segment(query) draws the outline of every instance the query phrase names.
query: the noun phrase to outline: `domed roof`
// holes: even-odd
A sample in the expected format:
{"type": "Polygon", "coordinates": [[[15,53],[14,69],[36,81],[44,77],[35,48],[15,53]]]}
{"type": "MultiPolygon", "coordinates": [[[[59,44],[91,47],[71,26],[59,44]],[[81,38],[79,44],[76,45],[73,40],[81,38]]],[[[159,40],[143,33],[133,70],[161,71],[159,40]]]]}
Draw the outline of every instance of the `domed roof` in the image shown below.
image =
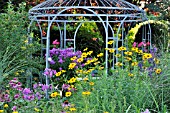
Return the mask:
{"type": "Polygon", "coordinates": [[[143,13],[144,11],[138,7],[124,0],[48,0],[36,6],[29,10],[29,14],[33,16],[34,15],[51,14],[56,14],[60,11],[64,9],[71,8],[86,8],[90,9],[94,11],[98,10],[100,11],[96,14],[136,14],[143,13]],[[53,9],[53,13],[52,11],[53,9]]]}

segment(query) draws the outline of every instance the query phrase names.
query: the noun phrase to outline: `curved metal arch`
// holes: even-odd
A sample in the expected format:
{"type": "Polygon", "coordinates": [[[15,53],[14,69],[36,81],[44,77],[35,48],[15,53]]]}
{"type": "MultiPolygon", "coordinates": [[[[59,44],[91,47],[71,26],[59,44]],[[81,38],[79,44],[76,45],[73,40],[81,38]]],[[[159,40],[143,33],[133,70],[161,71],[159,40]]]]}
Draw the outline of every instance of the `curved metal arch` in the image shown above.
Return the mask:
{"type": "Polygon", "coordinates": [[[76,48],[75,42],[77,33],[82,24],[83,23],[85,22],[81,22],[76,29],[75,33],[74,34],[74,52],[75,50],[75,46],[76,48]]]}

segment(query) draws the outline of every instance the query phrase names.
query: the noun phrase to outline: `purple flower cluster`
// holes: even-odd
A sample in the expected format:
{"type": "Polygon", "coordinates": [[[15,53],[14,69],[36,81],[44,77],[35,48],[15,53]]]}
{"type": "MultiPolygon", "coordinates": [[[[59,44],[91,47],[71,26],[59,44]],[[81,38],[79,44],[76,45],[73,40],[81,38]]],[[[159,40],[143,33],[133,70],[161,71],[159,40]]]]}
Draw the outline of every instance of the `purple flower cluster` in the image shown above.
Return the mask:
{"type": "Polygon", "coordinates": [[[1,94],[0,97],[0,102],[10,102],[11,100],[9,94],[1,94]]]}
{"type": "Polygon", "coordinates": [[[22,86],[22,83],[17,80],[19,79],[16,78],[12,78],[14,79],[10,81],[9,84],[12,89],[15,89],[19,91],[22,91],[24,89],[20,86],[22,86]]]}
{"type": "Polygon", "coordinates": [[[62,49],[58,48],[54,48],[50,50],[50,56],[49,60],[50,64],[55,64],[56,63],[53,59],[53,57],[57,57],[58,59],[58,61],[57,62],[61,64],[64,63],[67,58],[70,58],[74,56],[77,56],[78,58],[81,57],[82,52],[81,51],[73,52],[73,49],[71,48],[62,49]]]}
{"type": "Polygon", "coordinates": [[[45,68],[44,75],[45,75],[49,77],[51,77],[56,74],[56,70],[51,69],[47,68],[46,70],[45,68]]]}

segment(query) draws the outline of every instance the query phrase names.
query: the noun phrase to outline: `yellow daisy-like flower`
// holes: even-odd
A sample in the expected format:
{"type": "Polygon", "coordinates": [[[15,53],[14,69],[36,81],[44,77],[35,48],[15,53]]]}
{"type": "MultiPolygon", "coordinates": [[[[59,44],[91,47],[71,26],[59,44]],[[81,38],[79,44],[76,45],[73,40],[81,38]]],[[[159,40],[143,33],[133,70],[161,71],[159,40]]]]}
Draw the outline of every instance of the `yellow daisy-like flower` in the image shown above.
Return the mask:
{"type": "Polygon", "coordinates": [[[18,113],[18,111],[14,111],[11,113],[18,113]]]}
{"type": "Polygon", "coordinates": [[[157,74],[159,74],[163,71],[160,69],[156,69],[155,72],[157,74]]]}
{"type": "Polygon", "coordinates": [[[58,72],[55,74],[57,77],[61,75],[61,71],[59,72],[58,72]]]}
{"type": "Polygon", "coordinates": [[[96,62],[94,62],[94,65],[96,65],[100,63],[100,61],[96,62]]]}
{"type": "Polygon", "coordinates": [[[82,79],[85,81],[90,80],[86,77],[82,79]]]}
{"type": "Polygon", "coordinates": [[[144,52],[141,50],[137,50],[138,55],[139,54],[142,54],[144,52]]]}
{"type": "Polygon", "coordinates": [[[155,63],[157,64],[161,63],[159,62],[161,61],[155,58],[154,59],[155,63]]]}
{"type": "Polygon", "coordinates": [[[72,61],[73,61],[77,59],[77,57],[75,56],[69,59],[72,61]]]}
{"type": "Polygon", "coordinates": [[[65,73],[67,71],[65,70],[61,70],[62,73],[65,73]]]}
{"type": "Polygon", "coordinates": [[[4,111],[5,110],[0,110],[0,113],[3,113],[4,111]]]}
{"type": "Polygon", "coordinates": [[[122,51],[127,50],[125,49],[127,48],[122,46],[117,49],[120,51],[122,51]]]}
{"type": "Polygon", "coordinates": [[[65,95],[66,97],[70,97],[72,93],[70,92],[66,92],[65,95]]]}
{"type": "Polygon", "coordinates": [[[86,92],[82,92],[82,95],[90,95],[92,93],[88,91],[84,91],[86,92]]]}
{"type": "Polygon", "coordinates": [[[116,54],[115,57],[119,57],[117,58],[121,57],[121,54],[116,54]]]}
{"type": "Polygon", "coordinates": [[[133,77],[134,75],[135,74],[129,73],[128,76],[133,77]]]}
{"type": "Polygon", "coordinates": [[[105,113],[110,113],[108,112],[102,112],[105,113]]]}
{"type": "Polygon", "coordinates": [[[89,85],[93,86],[94,84],[94,82],[89,82],[89,85]]]}
{"type": "Polygon", "coordinates": [[[76,108],[73,108],[73,107],[68,110],[72,111],[76,111],[76,108]]]}
{"type": "Polygon", "coordinates": [[[100,70],[104,69],[104,67],[100,66],[99,68],[100,70]]]}
{"type": "Polygon", "coordinates": [[[125,57],[127,61],[131,61],[132,59],[133,58],[127,57],[125,57]]]}
{"type": "Polygon", "coordinates": [[[152,58],[152,54],[148,53],[144,53],[142,57],[143,60],[146,60],[152,58]]]}
{"type": "Polygon", "coordinates": [[[115,65],[119,67],[121,67],[123,64],[119,62],[118,61],[115,65]]]}
{"type": "Polygon", "coordinates": [[[109,49],[110,54],[111,53],[114,53],[115,50],[113,49],[109,49]]]}
{"type": "Polygon", "coordinates": [[[33,109],[37,112],[40,112],[40,109],[36,108],[33,109]]]}
{"type": "Polygon", "coordinates": [[[80,74],[84,71],[82,70],[76,70],[77,75],[78,74],[80,74]]]}
{"type": "Polygon", "coordinates": [[[114,41],[109,41],[108,44],[110,45],[114,43],[114,41]]]}
{"type": "Polygon", "coordinates": [[[133,62],[132,61],[131,66],[137,66],[138,64],[138,62],[133,62]]]}
{"type": "Polygon", "coordinates": [[[76,65],[76,63],[70,63],[68,70],[69,69],[73,69],[76,65]]]}
{"type": "Polygon", "coordinates": [[[8,104],[6,104],[5,103],[4,108],[8,108],[8,104]]]}
{"type": "Polygon", "coordinates": [[[132,47],[131,50],[135,52],[139,51],[138,50],[138,48],[136,47],[132,47]]]}
{"type": "Polygon", "coordinates": [[[133,53],[128,51],[123,53],[126,55],[127,55],[131,56],[132,54],[133,53]]]}
{"type": "Polygon", "coordinates": [[[88,50],[87,46],[83,51],[87,51],[88,50]]]}
{"type": "Polygon", "coordinates": [[[53,92],[55,93],[51,93],[50,97],[51,96],[52,98],[56,98],[54,97],[61,95],[57,92],[53,92]]]}
{"type": "Polygon", "coordinates": [[[81,56],[82,58],[86,58],[87,57],[87,53],[85,52],[83,52],[81,56]]]}
{"type": "Polygon", "coordinates": [[[83,62],[83,58],[78,58],[80,59],[77,59],[78,64],[79,63],[83,62]]]}
{"type": "Polygon", "coordinates": [[[68,82],[68,83],[72,83],[71,84],[76,82],[77,79],[74,77],[72,77],[68,82]]]}
{"type": "Polygon", "coordinates": [[[102,57],[103,55],[103,53],[101,53],[96,56],[98,57],[102,57]]]}
{"type": "Polygon", "coordinates": [[[94,51],[91,51],[87,52],[87,55],[91,55],[93,52],[94,51]]]}

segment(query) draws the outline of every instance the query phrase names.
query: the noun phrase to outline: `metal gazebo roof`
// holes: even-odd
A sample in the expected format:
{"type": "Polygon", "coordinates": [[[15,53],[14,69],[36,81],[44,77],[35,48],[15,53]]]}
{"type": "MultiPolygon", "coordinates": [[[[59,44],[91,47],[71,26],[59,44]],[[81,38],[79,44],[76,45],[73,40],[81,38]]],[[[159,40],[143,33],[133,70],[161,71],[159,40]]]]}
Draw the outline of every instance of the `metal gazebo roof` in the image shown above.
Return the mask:
{"type": "MultiPolygon", "coordinates": [[[[56,14],[61,13],[60,15],[65,14],[72,14],[71,9],[69,8],[76,9],[88,9],[94,12],[95,13],[89,12],[81,12],[81,10],[77,12],[76,13],[80,15],[86,14],[87,17],[89,15],[87,14],[92,14],[96,13],[98,16],[102,16],[107,14],[107,16],[113,16],[124,17],[128,15],[130,15],[127,17],[133,17],[135,16],[141,19],[141,14],[142,16],[144,15],[144,11],[138,7],[124,0],[48,0],[36,6],[29,10],[30,18],[31,19],[33,19],[35,17],[48,16],[52,16],[53,18],[56,14]],[[70,10],[65,13],[66,10],[70,10]],[[65,11],[62,11],[63,10],[65,11]]],[[[145,19],[145,15],[144,18],[141,20],[145,19]]]]}

